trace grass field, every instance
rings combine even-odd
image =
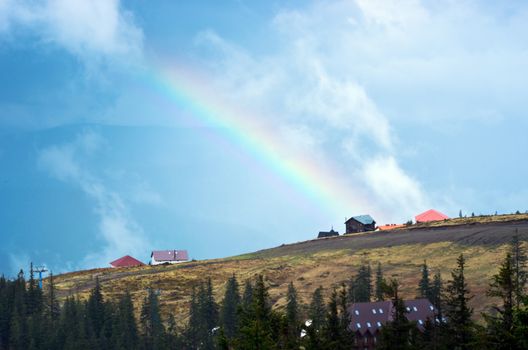
[[[471,302],[477,317],[495,302],[484,295],[491,277],[495,272],[508,247],[508,245],[516,231],[524,242],[528,240],[528,215],[500,216],[495,220],[485,217],[480,221],[476,218],[465,218],[427,225],[419,225],[397,230],[311,240],[228,258],[192,262],[166,266],[150,266],[116,269],[108,268],[74,272],[55,276],[61,299],[71,294],[85,299],[98,276],[106,298],[116,298],[127,290],[131,293],[138,309],[148,287],[159,289],[163,313],[173,312],[179,321],[186,320],[189,298],[192,287],[209,276],[213,282],[217,300],[221,300],[226,279],[234,273],[241,283],[263,273],[270,288],[270,294],[275,307],[281,308],[284,304],[287,285],[292,280],[296,286],[302,301],[308,302],[313,291],[321,284],[328,294],[332,288],[350,279],[363,262],[370,262],[374,266],[381,262],[386,277],[396,277],[401,283],[403,297],[414,298],[420,274],[420,267],[425,259],[433,272],[440,271],[445,281],[450,278],[450,271],[455,265],[457,256],[463,252],[467,260],[466,274],[470,290],[474,296]]]

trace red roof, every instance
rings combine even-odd
[[[113,267],[127,267],[138,266],[145,265],[142,262],[128,255],[127,255],[109,263]]]
[[[446,219],[450,218],[449,217],[442,213],[433,209],[424,212],[420,214],[415,217],[417,223],[419,222],[423,222],[440,221]]]

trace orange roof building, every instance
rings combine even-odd
[[[392,230],[398,228],[406,226],[403,224],[387,224],[385,225],[379,226],[378,225],[377,230],[382,231]]]
[[[441,221],[449,218],[448,216],[440,212],[433,209],[430,209],[420,214],[415,217],[417,223],[424,222]]]

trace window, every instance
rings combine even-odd
[[[368,328],[372,327],[371,323],[369,322],[366,323]]]
[[[420,325],[423,325],[423,321],[419,319],[418,322]]]
[[[379,327],[383,326],[381,324],[381,322],[377,321],[377,326]]]
[[[413,306],[413,309],[416,313],[418,311],[416,306]]]
[[[354,310],[355,315],[359,315],[359,311],[358,310]]]
[[[380,312],[378,313],[383,314],[383,310],[381,308],[377,310]]]
[[[376,314],[376,309],[372,309],[372,313],[375,314]]]
[[[361,328],[361,324],[360,323],[356,323],[357,328]]]

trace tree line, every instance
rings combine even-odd
[[[377,263],[374,273],[368,262],[363,263],[349,281],[331,289],[327,300],[323,287],[316,288],[308,305],[301,304],[293,282],[288,285],[285,305],[281,310],[273,309],[265,277],[261,275],[240,285],[235,274],[226,281],[224,294],[220,303],[215,300],[211,279],[207,279],[192,288],[187,323],[177,325],[174,315],[162,316],[158,291],[149,288],[136,314],[130,293],[126,292],[117,300],[105,300],[98,278],[88,298],[84,301],[72,296],[59,303],[52,274],[48,277],[44,291],[40,289],[31,269],[27,281],[22,270],[15,279],[0,278],[0,350],[23,349],[181,349],[260,350],[277,349],[336,350],[352,348],[357,340],[350,328],[350,303],[389,300],[394,304],[392,321],[384,325],[377,337],[377,349],[528,349],[528,297],[526,293],[527,271],[527,255],[516,235],[505,255],[497,273],[491,279],[487,294],[500,302],[482,316],[483,322],[476,323],[469,302],[472,297],[465,279],[466,262],[464,256],[460,255],[448,281],[444,282],[439,272],[432,276],[425,260],[421,268],[421,277],[417,287],[417,298],[428,298],[437,310],[436,319],[428,319],[421,330],[406,317],[406,310],[397,279],[384,277],[382,265]]]

